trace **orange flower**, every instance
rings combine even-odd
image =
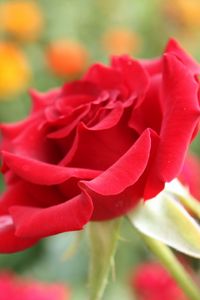
[[[22,0],[23,1],[13,1],[0,4],[0,25],[3,30],[8,32],[18,38],[26,40],[33,40],[38,37],[38,36],[41,31],[43,23],[43,20],[40,8],[39,8],[35,2]]]
[[[83,72],[83,71],[87,65],[88,59],[88,55],[86,50],[83,45],[77,42],[68,40],[60,40],[54,42],[48,47],[46,55],[48,65],[50,68],[56,75],[61,76],[73,76]]]
[[[30,71],[28,63],[24,54],[16,45],[10,43],[4,42],[0,42],[0,98],[10,96],[16,93],[21,91],[26,85],[29,79],[30,75]]]
[[[173,18],[177,22],[185,27],[190,28],[200,27],[200,1],[198,0],[169,0],[165,5],[165,9],[169,16]]]
[[[136,33],[125,28],[114,28],[109,30],[108,30],[103,37],[102,44],[103,42],[103,48],[107,51],[112,54],[120,55],[121,54],[126,54],[135,53],[139,50],[141,42],[139,37]]]

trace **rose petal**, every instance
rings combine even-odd
[[[194,74],[199,74],[200,72],[200,65],[196,63],[190,55],[184,51],[178,43],[178,42],[173,39],[170,39],[166,47],[165,52],[171,54],[175,56],[186,66],[188,71]]]
[[[185,66],[173,55],[166,54],[164,62],[163,79],[163,102],[165,106],[164,109],[165,113],[163,118],[160,136],[161,138],[149,176],[148,182],[147,183],[144,197],[147,199],[152,198],[163,188],[165,182],[170,181],[178,175],[182,167],[188,147],[200,116],[200,112],[197,95],[198,89],[198,85],[194,78]]]
[[[140,62],[143,67],[148,73],[150,75],[153,77],[154,75],[158,75],[161,72],[162,68],[162,58],[157,58],[153,59],[141,59]]]
[[[48,185],[57,184],[65,181],[72,177],[88,178],[92,178],[99,174],[99,171],[87,169],[75,168],[70,168],[44,163],[40,161],[35,160],[9,153],[5,151],[2,151],[3,156],[3,160],[9,167],[11,169],[19,176],[24,179],[33,183],[41,185]]]
[[[72,178],[58,185],[44,186],[30,183],[26,181],[20,180],[18,178],[18,182],[8,187],[1,197],[0,202],[0,215],[8,214],[10,206],[28,206],[33,207],[44,208],[56,205],[65,202],[69,199],[74,197],[80,193],[80,189],[77,184],[79,179],[75,178]]]
[[[125,85],[129,88],[129,93],[130,91],[133,96],[133,94],[136,96],[143,95],[146,91],[149,85],[149,77],[147,72],[146,71],[139,62],[132,59],[128,56],[123,55],[125,56],[113,57],[112,59],[112,63],[111,61],[112,66],[122,74],[122,77]]]
[[[32,118],[29,118],[28,120],[17,122],[13,124],[2,124],[0,125],[1,133],[4,139],[13,139],[18,136],[18,135],[24,128],[25,127],[31,122],[32,122]]]
[[[90,181],[81,181],[80,185],[86,186],[86,187],[99,194],[106,195],[114,195],[120,193],[128,187],[134,184],[139,178],[144,171],[147,165],[150,153],[151,145],[151,133],[149,129],[144,131],[144,132],[127,152],[114,164],[109,168],[94,179]]]
[[[83,229],[83,227],[89,220],[93,211],[93,206],[92,201],[89,195],[85,191],[79,195],[63,203],[46,208],[41,208],[22,206],[13,206],[9,209],[10,213],[13,218],[16,230],[16,236],[20,237],[24,237],[39,238],[64,232]]]
[[[134,131],[127,126],[127,119],[128,115],[124,114],[121,119],[116,126],[108,129],[98,130],[91,130],[81,123],[77,130],[77,135],[71,150],[64,159],[62,163],[68,163],[68,166],[74,166],[80,168],[85,168],[86,165],[88,169],[100,170],[104,170],[108,168],[127,151],[134,142],[136,140],[137,136]]]
[[[81,107],[72,112],[65,120],[65,121],[67,124],[68,125],[63,125],[62,123],[62,127],[52,132],[47,135],[48,138],[58,139],[62,138],[67,137],[83,118],[86,116],[90,109],[90,106],[86,105],[83,107]],[[56,122],[54,123],[55,127],[57,125]],[[59,123],[58,124],[59,126]]]
[[[95,130],[93,131],[99,130],[103,130],[111,128],[117,125],[117,124],[120,120],[123,114],[124,110],[122,105],[116,105],[116,107],[111,110],[105,110],[108,111],[108,112],[105,117],[96,124],[93,126],[87,125],[89,126],[83,124],[84,127],[90,130]]]
[[[17,153],[17,154],[30,157],[35,158],[46,161],[57,162],[59,158],[60,153],[55,144],[51,140],[46,138],[47,133],[45,128],[40,126],[44,121],[41,114],[34,118],[28,118],[28,120],[17,124],[12,126],[3,126],[2,131],[4,137],[3,142],[2,149],[5,150]]]
[[[3,215],[1,216],[0,217],[0,252],[3,253],[10,253],[14,252],[21,251],[34,245],[38,240],[39,239],[31,238],[26,238],[16,237],[15,234],[15,229],[12,217],[8,215]]]
[[[6,191],[1,195],[0,202],[0,215],[7,214],[8,214],[8,209],[10,206],[18,204],[23,205],[28,205],[29,203],[27,203],[27,198],[28,198],[28,201],[30,198],[26,196],[28,195],[26,193],[26,189],[22,181],[18,181],[18,182],[7,187]],[[30,202],[32,205],[34,202]]]
[[[144,184],[144,178],[141,178],[137,183],[130,187],[129,187],[119,194],[106,196],[95,193],[95,192],[82,186],[83,189],[86,188],[86,189],[90,195],[93,201],[94,209],[91,219],[91,220],[98,221],[106,220],[114,218],[125,214],[136,205],[141,197],[142,197]]]
[[[48,105],[52,103],[55,99],[55,98],[59,96],[60,92],[60,90],[58,87],[57,89],[53,89],[49,91],[46,93],[42,93],[37,91],[33,89],[30,90],[29,93],[31,97],[33,106],[32,111],[32,113],[34,113],[38,111],[40,111]]]
[[[84,77],[84,80],[89,81],[95,84],[101,88],[104,89],[115,89],[122,83],[122,79],[121,74],[117,71],[110,67],[105,66],[101,64],[94,64],[89,70]]]
[[[72,81],[74,82],[64,84],[63,89],[62,87],[62,92],[61,96],[78,95],[86,95],[96,97],[99,95],[100,89],[93,83],[89,81],[85,80],[79,80],[75,81]]]
[[[129,126],[134,129],[140,134],[146,129],[144,128],[151,128],[157,132],[159,135],[161,125],[162,123],[162,118],[163,114],[162,103],[160,95],[161,77],[162,76],[157,75],[152,78],[150,86],[144,98],[140,103],[138,102],[136,106],[133,109],[129,123]],[[153,112],[154,116],[152,117],[151,111]]]

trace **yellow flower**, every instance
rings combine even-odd
[[[26,86],[30,77],[30,71],[28,63],[24,54],[16,45],[6,42],[0,42],[0,99],[6,98],[14,94],[22,91]]]
[[[117,55],[124,54],[137,53],[140,48],[141,41],[139,35],[134,32],[126,28],[115,28],[108,30],[103,36],[102,41],[103,47],[108,53]]]
[[[185,27],[190,28],[200,27],[200,1],[198,0],[170,0],[165,3],[166,10],[169,16],[173,18],[177,22],[181,25]]]
[[[1,29],[8,32],[13,35],[17,38],[25,40],[33,40],[37,38],[41,31],[43,24],[43,19],[41,11],[37,4],[35,2],[22,0],[23,1],[13,1],[0,4],[0,25]]]

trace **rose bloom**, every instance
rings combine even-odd
[[[70,292],[68,287],[63,284],[59,283],[47,283],[36,281],[29,280],[18,277],[14,274],[9,272],[2,272],[0,275],[0,292],[1,290],[0,299],[3,300],[59,300],[70,300]]]
[[[2,195],[0,203],[0,252],[18,251],[29,247],[43,237],[63,232],[82,229],[89,220],[100,221],[110,219],[124,215],[136,205],[141,198],[150,199],[159,193],[164,187],[165,183],[175,178],[181,170],[188,147],[198,130],[200,112],[198,95],[199,87],[198,77],[199,67],[179,46],[175,41],[171,40],[168,44],[164,54],[160,59],[137,61],[127,56],[113,57],[110,66],[96,64],[91,67],[81,80],[67,83],[63,87],[45,93],[31,92],[33,107],[28,117],[22,122],[2,126],[2,139],[1,152],[3,164],[2,168],[7,186],[6,192]]]
[[[170,275],[162,266],[155,262],[149,262],[138,266],[133,275],[131,279],[131,285],[134,291],[136,292],[138,300],[187,300],[188,298],[184,295],[182,290],[178,286],[176,282]]]

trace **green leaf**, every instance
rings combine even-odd
[[[90,263],[89,278],[90,300],[101,300],[103,296],[108,280],[109,272],[114,263],[114,258],[116,250],[117,243],[119,239],[119,232],[121,223],[121,219],[115,219],[115,220],[103,222],[91,222],[88,227],[89,227],[90,249]]]
[[[193,201],[187,190],[176,180],[166,185],[166,186],[163,192],[154,198],[145,202],[141,201],[138,207],[134,211],[129,214],[129,218],[133,226],[134,226],[142,233],[152,238],[156,239],[169,246],[181,252],[193,257],[200,258],[200,227],[198,223],[189,213],[186,208],[186,206],[181,203],[186,203]]]

